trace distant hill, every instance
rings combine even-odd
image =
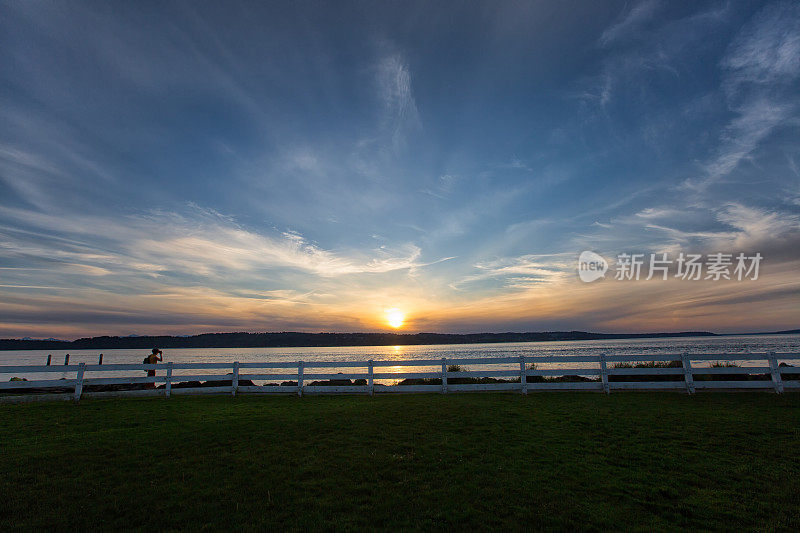
[[[483,343],[530,342],[580,340],[673,337],[702,336],[714,336],[709,332],[653,333],[637,334],[617,334],[571,331],[567,332],[491,333],[458,334],[424,333],[409,334],[391,333],[313,333],[291,332],[267,333],[211,333],[189,336],[130,336],[120,337],[104,336],[78,339],[73,341],[25,339],[0,339],[0,350],[60,350],[105,349],[197,348],[292,347],[376,346],[395,345],[456,344]]]
[[[392,333],[313,333],[291,332],[259,333],[210,333],[188,336],[104,336],[78,339],[73,341],[50,339],[0,339],[0,350],[54,350],[107,349],[195,348],[314,347],[410,345],[528,342],[653,338],[704,336],[718,335],[711,332],[644,333],[600,333],[577,331],[564,332],[491,333],[457,334],[425,333],[408,334]],[[800,329],[769,333],[750,333],[750,335],[767,334],[799,334]]]

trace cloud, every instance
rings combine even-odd
[[[650,207],[642,210],[635,215],[640,218],[649,219],[653,219],[679,216],[680,212],[677,210],[672,208],[654,207]]]
[[[742,29],[731,44],[727,54],[721,62],[721,66],[729,72],[726,82],[729,91],[736,91],[744,84],[754,84],[767,85],[788,83],[795,80],[800,72],[800,5],[788,2],[775,4],[765,8],[755,16],[753,21]]]
[[[18,208],[0,208],[0,219],[11,223],[0,227],[0,256],[3,260],[0,307],[3,316],[0,331],[28,332],[43,328],[63,336],[103,332],[126,333],[124,327],[176,333],[175,327],[187,327],[189,331],[274,328],[362,330],[375,328],[373,316],[383,316],[376,310],[401,301],[408,310],[432,291],[416,278],[422,268],[449,258],[423,263],[421,248],[412,243],[370,249],[325,249],[296,231],[256,232],[213,210],[192,206],[180,213],[154,212],[110,218],[93,215],[73,215],[64,220],[58,214],[40,213]]]
[[[800,215],[775,208],[760,208],[733,202],[711,209],[685,209],[673,212],[665,209],[646,209],[634,216],[615,220],[617,241],[614,253],[638,250],[658,252],[733,253],[761,253],[770,264],[800,262]],[[625,247],[624,240],[634,240],[627,235],[638,234],[645,239],[634,246]],[[647,224],[641,225],[641,219],[647,220]],[[612,245],[613,239],[606,246]]]
[[[701,190],[713,183],[729,175],[743,161],[749,158],[759,146],[775,129],[786,121],[793,113],[796,108],[793,104],[775,102],[765,98],[746,103],[737,108],[738,116],[732,120],[724,130],[721,139],[721,145],[718,149],[716,157],[705,165],[705,174],[702,179],[694,181],[689,180],[686,184],[695,189]]]
[[[582,85],[576,96],[582,100],[596,103],[603,110],[615,99],[624,100],[626,107],[639,103],[643,106],[642,112],[648,114],[652,111],[651,104],[653,98],[662,99],[663,95],[650,95],[651,85],[659,79],[655,75],[664,74],[673,79],[681,76],[681,68],[687,53],[696,54],[696,48],[716,30],[726,18],[728,7],[717,7],[674,20],[657,20],[651,28],[643,29],[660,8],[661,3],[653,0],[646,0],[632,7],[620,22],[607,29],[598,41],[607,51],[607,55],[600,62],[600,72],[583,80]],[[618,47],[610,45],[640,33],[647,34],[632,46]]]
[[[724,76],[722,87],[726,95],[729,107],[736,115],[724,129],[715,156],[704,165],[703,176],[686,180],[682,187],[702,192],[713,184],[725,178],[744,161],[749,159],[769,136],[778,128],[792,120],[798,108],[796,82],[800,74],[800,8],[797,4],[779,3],[764,8],[737,34],[720,63]]]
[[[724,246],[729,249],[756,252],[760,252],[774,262],[787,262],[800,261],[800,215],[771,209],[755,208],[736,203],[731,203],[724,208],[716,215],[719,221],[732,227],[736,230],[730,239],[715,243],[719,246]]]
[[[377,82],[379,93],[379,97],[383,107],[384,123],[391,136],[392,144],[396,151],[404,146],[406,137],[411,132],[421,127],[421,124],[411,85],[411,75],[407,64],[401,54],[396,53],[384,57],[379,61],[377,72]]]
[[[621,19],[613,25],[604,31],[599,40],[601,45],[606,46],[616,41],[623,39],[639,29],[648,21],[649,21],[660,7],[661,2],[657,0],[645,0],[630,8]]]
[[[155,212],[137,216],[128,216],[116,221],[88,215],[74,215],[67,222],[56,216],[0,207],[0,214],[33,226],[46,233],[66,233],[77,245],[54,242],[44,244],[7,232],[0,245],[9,255],[86,265],[87,269],[131,268],[158,275],[168,271],[211,277],[222,276],[235,272],[253,272],[262,269],[294,269],[323,277],[332,277],[352,274],[379,273],[420,267],[421,248],[408,243],[397,250],[383,248],[375,251],[372,257],[353,252],[349,254],[322,249],[298,233],[290,231],[271,235],[254,232],[211,210],[190,209],[186,214]]]
[[[477,283],[490,281],[491,290],[499,288],[508,289],[523,289],[538,285],[558,282],[563,280],[574,265],[568,261],[572,254],[543,255],[527,254],[521,256],[500,258],[495,260],[479,262],[474,265],[477,273],[465,276],[451,284],[454,289],[461,290],[470,286],[474,289]]]

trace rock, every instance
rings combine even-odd
[[[201,382],[197,381],[188,381],[184,382],[172,383],[171,387],[174,388],[195,388],[200,387],[202,386]]]
[[[149,388],[153,388],[151,384],[144,383],[140,384],[117,384],[95,385],[88,384],[83,387],[83,392],[111,392],[133,390],[144,390]]]
[[[353,382],[348,379],[330,379],[332,380],[314,381],[309,384],[311,386],[352,386]]]

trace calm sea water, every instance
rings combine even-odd
[[[176,349],[164,350],[164,362],[218,362],[335,361],[391,360],[525,356],[533,362],[536,357],[558,355],[634,354],[648,355],[690,353],[739,353],[772,351],[800,353],[800,334],[788,335],[766,335],[606,340],[447,345],[342,347]],[[48,352],[52,354],[52,365],[63,364],[66,351],[31,351],[0,351],[0,365],[42,365],[46,363]],[[148,350],[102,350],[105,363],[141,363]],[[70,365],[79,363],[96,364],[100,351],[70,351]],[[31,379],[56,379],[62,377],[74,377],[74,372],[63,373],[57,371],[50,374],[31,374],[15,373],[14,375]],[[398,366],[381,368],[382,372],[411,372],[436,371],[437,367],[406,367]],[[335,367],[306,370],[313,373],[362,372],[366,370],[355,368],[339,368]],[[593,364],[567,363],[563,364],[542,364],[540,368],[593,368]],[[198,370],[176,371],[175,375],[200,374],[223,374],[229,371],[223,370]],[[130,373],[102,372],[102,378],[117,375],[144,375],[140,372]],[[486,368],[481,365],[468,365],[468,370],[480,370]],[[283,370],[256,370],[251,372],[279,373]],[[12,374],[0,374],[0,380],[9,380]],[[87,373],[87,377],[101,377],[101,373]],[[494,364],[490,369],[497,370],[505,367]]]

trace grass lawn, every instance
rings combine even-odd
[[[455,528],[662,529],[800,529],[800,394],[709,393],[692,396],[670,393],[536,393],[528,396],[486,393],[438,395],[283,397],[185,397],[83,401],[79,406],[67,403],[0,405],[0,529],[229,529],[234,527],[284,529],[450,529]]]

